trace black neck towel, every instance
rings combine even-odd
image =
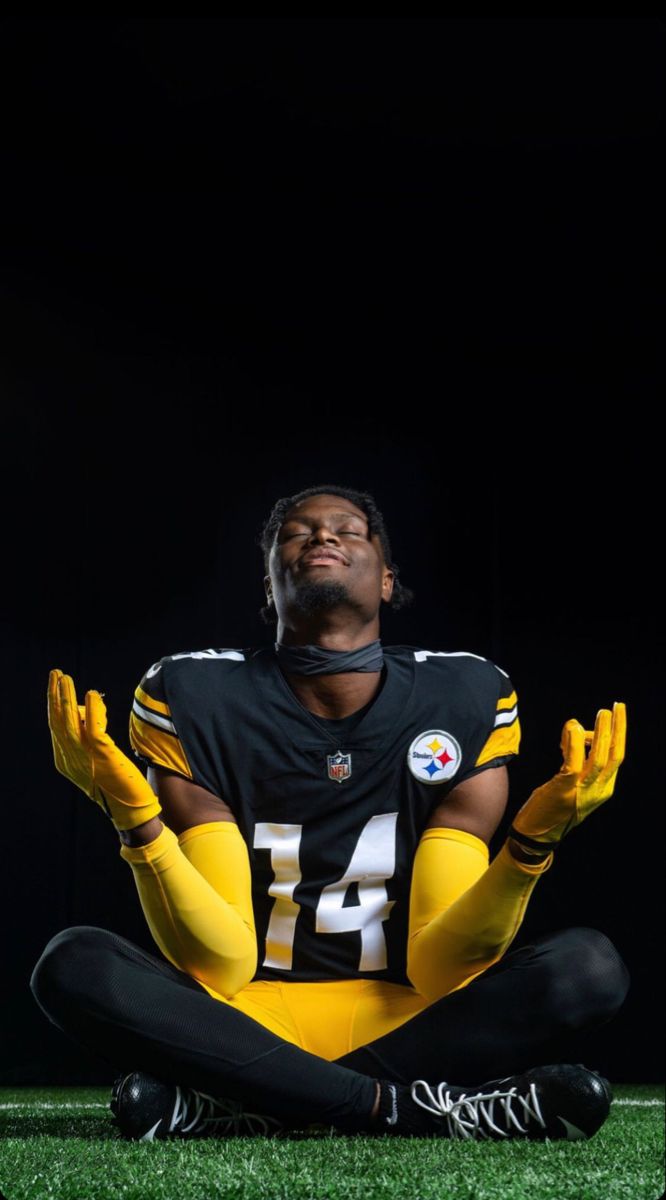
[[[316,645],[288,646],[276,641],[275,648],[280,666],[285,672],[301,675],[309,675],[348,672],[376,672],[382,669],[384,660],[381,641],[378,639],[358,649],[347,651],[330,650]]]

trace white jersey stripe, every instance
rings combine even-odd
[[[237,650],[223,650],[208,649],[200,651],[178,653],[170,656],[170,661],[174,661],[179,659],[190,658],[199,660],[206,659],[229,659],[237,661],[245,661],[245,655],[241,652]]]
[[[498,712],[495,719],[494,726],[495,728],[511,724],[517,718],[518,712],[517,704],[510,710],[506,710]]]
[[[429,657],[458,657],[462,656],[469,657],[473,657],[484,662],[489,660],[483,656],[469,652],[460,651],[456,652],[436,652],[425,650],[418,650],[414,652],[414,657],[417,662],[423,662]],[[509,678],[508,674],[503,670],[497,664],[493,663],[497,670],[507,678]]]
[[[177,736],[176,730],[172,721],[165,717],[156,713],[151,710],[144,707],[135,699],[133,703],[133,711],[144,722],[152,725],[157,728],[163,729]]]
[[[178,653],[167,657],[167,661],[189,658],[200,660],[207,659],[231,659],[237,661],[245,661],[245,656],[242,652],[235,650],[223,650],[219,651],[211,648],[199,651]],[[146,673],[145,678],[152,678],[162,670],[162,660],[151,666]]]

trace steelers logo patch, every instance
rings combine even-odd
[[[431,730],[418,735],[411,744],[407,756],[407,763],[412,774],[420,781],[427,784],[437,784],[452,778],[460,766],[462,754],[459,744],[451,734],[441,730]]]

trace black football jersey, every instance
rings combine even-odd
[[[520,736],[516,694],[508,674],[489,660],[467,652],[435,652],[407,646],[385,646],[381,690],[364,709],[341,722],[327,721],[308,712],[287,684],[273,648],[213,649],[173,655],[150,667],[137,689],[130,725],[131,746],[144,762],[173,770],[205,788],[229,804],[249,849],[259,955],[255,978],[307,981],[337,978],[383,979],[407,986],[406,955],[411,875],[415,851],[433,809],[457,783],[482,770],[508,762],[518,751]]]

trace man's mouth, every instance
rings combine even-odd
[[[302,558],[301,562],[305,565],[311,566],[314,565],[328,565],[338,563],[344,565],[348,565],[346,560],[342,555],[332,551],[319,551],[315,552],[310,552]]]

